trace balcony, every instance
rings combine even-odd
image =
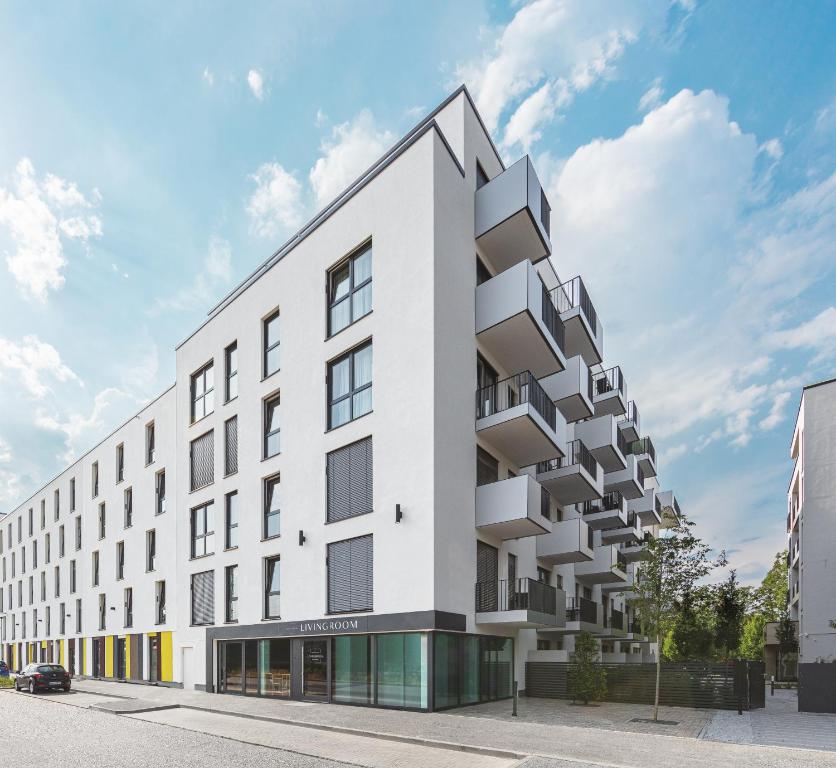
[[[604,620],[603,625],[604,630],[603,635],[610,638],[617,638],[624,637],[626,633],[624,626],[624,617],[622,611],[612,608],[609,615],[604,610],[603,615]]]
[[[628,452],[636,457],[644,477],[653,476],[654,478],[657,474],[656,463],[656,453],[650,437],[644,437],[634,441],[628,445]]]
[[[603,358],[603,330],[582,279],[578,276],[560,285],[551,292],[555,304],[566,327],[566,350],[568,356],[581,355],[588,366],[600,364]]]
[[[476,321],[475,330],[479,344],[507,370],[530,370],[538,378],[565,370],[566,362],[562,348],[564,343],[564,326],[540,277],[530,262],[522,261],[476,287]]]
[[[601,499],[584,502],[581,508],[582,518],[593,530],[600,530],[610,528],[626,522],[626,515],[624,511],[624,500],[620,493],[616,492],[604,493]]]
[[[475,191],[475,237],[479,248],[497,270],[502,271],[522,260],[526,260],[535,263],[551,255],[552,248],[550,238],[550,207],[529,157],[525,156]]]
[[[542,514],[541,502],[543,489],[531,476],[524,474],[518,476],[476,487],[476,527],[503,540],[514,539],[551,532],[552,526],[549,517]]]
[[[677,524],[681,517],[681,513],[679,505],[673,491],[657,491],[657,497],[661,506],[662,518],[661,527],[672,527]]]
[[[627,502],[627,512],[634,512],[639,516],[642,526],[658,525],[661,521],[661,506],[657,497],[655,488],[647,488],[641,497],[636,499],[632,499]]]
[[[538,559],[549,565],[555,565],[588,561],[592,560],[594,556],[594,544],[593,531],[582,518],[568,520],[552,523],[552,532],[536,537],[536,555]]]
[[[602,606],[592,600],[581,597],[567,599],[566,616],[566,629],[578,633],[584,631],[597,632],[603,623],[602,612]]]
[[[627,442],[631,442],[640,438],[640,415],[635,401],[632,400],[627,403],[626,411],[617,418],[619,429],[623,432]]]
[[[619,550],[614,545],[605,545],[594,548],[594,556],[592,561],[574,564],[576,579],[582,582],[592,584],[627,584],[627,564]]]
[[[604,474],[604,491],[618,491],[627,499],[638,499],[644,495],[644,476],[635,455],[627,455],[627,465],[624,469]]]
[[[623,542],[621,547],[621,551],[627,563],[632,563],[648,558],[648,544],[651,538],[650,532],[646,532],[637,540],[631,540]]]
[[[596,416],[607,414],[616,416],[623,415],[626,411],[626,402],[624,394],[624,381],[619,365],[593,374],[593,399]]]
[[[555,627],[563,624],[563,611],[565,604],[565,595],[563,591],[532,578],[525,577],[512,580],[476,583],[475,588],[475,601],[476,623],[518,627]]]
[[[603,492],[603,473],[592,455],[580,440],[574,440],[566,445],[566,456],[538,463],[536,467],[537,481],[562,505],[574,504],[593,499],[600,498]]]
[[[478,435],[518,466],[526,466],[564,455],[566,431],[565,421],[536,379],[528,370],[476,391],[476,430]]]
[[[555,404],[568,422],[575,422],[592,416],[594,412],[592,383],[591,372],[581,356],[576,356],[567,358],[565,370],[540,379],[540,383],[549,397]]]
[[[574,436],[582,441],[588,448],[605,473],[621,470],[627,467],[626,455],[628,444],[622,431],[618,429],[616,418],[611,415],[602,415],[574,425]]]
[[[613,543],[636,542],[640,540],[642,536],[638,524],[638,518],[635,513],[628,513],[626,517],[626,521],[621,521],[616,525],[610,528],[602,529],[601,534],[601,541],[608,544]]]

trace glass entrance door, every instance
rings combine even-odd
[[[302,693],[303,697],[328,701],[328,640],[323,639],[305,640],[303,647],[303,684]]]

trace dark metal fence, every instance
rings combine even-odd
[[[594,601],[581,597],[569,598],[567,602],[566,615],[566,621],[580,621],[592,624],[597,624],[597,605]]]
[[[637,455],[648,454],[653,462],[655,463],[656,457],[655,447],[649,437],[644,437],[630,443],[628,450],[630,454]]]
[[[556,615],[557,606],[556,595],[556,588],[529,577],[524,577],[511,580],[501,580],[489,582],[476,582],[475,587],[475,605],[476,611],[498,611],[529,610],[551,615]]]
[[[542,319],[552,337],[558,345],[562,352],[565,350],[565,330],[564,325],[552,300],[549,292],[543,284],[542,293]]]
[[[612,491],[603,495],[601,499],[583,502],[581,506],[582,514],[591,514],[603,511],[619,510],[623,509],[623,495],[618,491]]]
[[[597,335],[597,314],[586,289],[581,277],[577,276],[559,286],[551,291],[554,302],[560,312],[565,312],[574,307],[579,306],[592,331],[593,335]]]
[[[632,400],[627,402],[626,412],[617,418],[617,422],[632,422],[634,425],[637,432],[640,432],[640,414],[635,401]]]
[[[593,374],[593,378],[595,389],[595,394],[600,395],[616,390],[622,394],[624,391],[624,383],[622,374],[619,366],[616,366]]]
[[[509,409],[526,402],[531,404],[534,408],[553,430],[556,428],[556,407],[542,388],[535,377],[528,371],[524,371],[494,384],[477,390],[476,397],[476,419],[482,418]]]
[[[561,458],[557,458],[538,463],[536,468],[537,474],[553,471],[560,468],[576,465],[582,466],[593,478],[597,478],[598,465],[597,462],[581,440],[577,439],[567,443],[566,455]]]

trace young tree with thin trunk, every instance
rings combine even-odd
[[[575,642],[575,649],[572,655],[568,678],[569,688],[573,701],[580,699],[586,705],[591,701],[600,700],[606,693],[606,672],[598,661],[598,646],[594,637],[588,632],[581,632]]]

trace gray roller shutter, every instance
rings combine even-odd
[[[191,480],[191,490],[193,491],[208,485],[214,481],[214,449],[213,430],[193,440],[190,446]]]
[[[497,611],[498,595],[498,550],[483,542],[477,540],[477,564],[476,611]]]
[[[191,625],[205,625],[214,623],[214,570],[192,574],[191,589]]]
[[[328,612],[333,613],[373,610],[373,535],[368,535],[336,542],[328,545]]]
[[[327,521],[332,522],[373,511],[373,461],[372,438],[370,437],[329,453],[327,457],[328,500],[327,505]]]

